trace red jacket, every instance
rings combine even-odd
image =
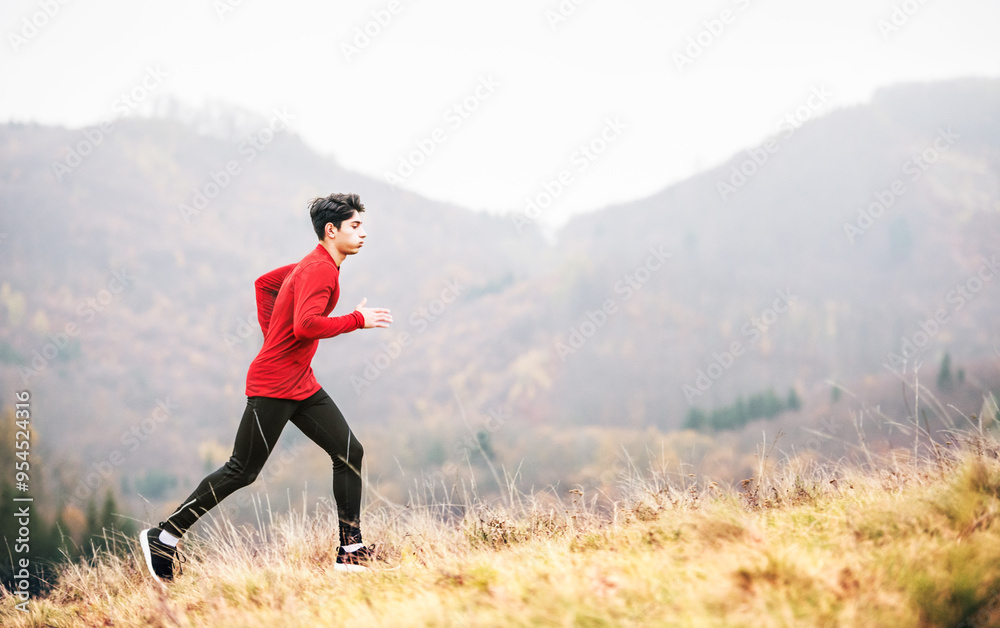
[[[356,311],[343,316],[329,317],[339,299],[339,270],[330,254],[320,244],[298,263],[275,269],[255,281],[258,320],[264,335],[264,344],[247,373],[246,395],[298,400],[304,399],[321,389],[312,372],[311,361],[320,340],[365,327],[363,315]]]

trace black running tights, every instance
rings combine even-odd
[[[321,390],[301,401],[263,397],[250,397],[238,429],[231,458],[221,467],[204,478],[196,489],[160,527],[179,538],[203,515],[232,493],[252,483],[260,472],[273,449],[286,423],[291,422],[332,457],[333,469],[333,492],[338,511],[340,543],[346,545],[361,542],[360,519],[362,484],[360,473],[364,448],[357,440],[339,409],[325,391]]]

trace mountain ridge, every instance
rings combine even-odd
[[[167,398],[179,408],[159,437],[161,446],[123,467],[197,468],[200,458],[189,442],[227,442],[239,414],[246,368],[260,346],[251,282],[269,269],[298,260],[315,245],[304,207],[309,198],[335,190],[357,191],[368,206],[369,247],[345,264],[339,314],[361,300],[392,308],[397,320],[390,330],[354,334],[321,344],[313,365],[319,379],[350,415],[374,425],[419,431],[459,429],[457,404],[478,422],[498,413],[511,424],[679,429],[690,406],[712,408],[769,388],[799,390],[808,400],[797,421],[810,425],[830,380],[856,382],[883,371],[889,356],[942,307],[949,317],[916,357],[935,364],[946,351],[968,367],[992,362],[999,337],[989,321],[998,293],[986,282],[960,309],[947,301],[951,290],[974,275],[998,248],[1000,205],[1000,80],[976,80],[898,86],[878,93],[871,103],[833,111],[796,129],[732,196],[722,199],[718,185],[751,157],[743,150],[727,162],[649,197],[572,218],[549,245],[537,230],[517,230],[510,216],[489,215],[431,201],[348,171],[311,151],[297,136],[279,132],[252,160],[239,151],[239,136],[214,137],[171,119],[126,119],[60,184],[51,168],[81,131],[19,124],[0,125],[0,190],[3,274],[0,284],[0,379],[8,389],[29,386],[61,427],[47,437],[71,466],[110,449],[103,436],[127,431]],[[898,180],[906,189],[853,242],[843,228]],[[195,214],[183,210],[221,174],[235,160],[228,184]],[[905,165],[932,148],[935,162],[912,181]],[[113,295],[107,286],[123,268],[132,281]],[[796,298],[784,312],[773,307],[779,292]],[[958,137],[949,144],[933,144],[949,127]],[[88,299],[111,299],[87,317]],[[71,322],[80,332],[56,347]],[[720,374],[701,387],[698,378],[710,369]],[[509,426],[494,437],[516,442]]]

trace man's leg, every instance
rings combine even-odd
[[[362,482],[360,473],[364,450],[353,434],[342,413],[326,392],[322,389],[301,404],[290,420],[297,427],[309,438],[325,450],[331,457],[333,464],[333,490],[338,512],[341,547],[361,543],[360,518]]]
[[[175,512],[160,524],[160,528],[172,535],[179,538],[204,514],[213,508],[227,496],[253,482],[264,465],[275,445],[285,425],[300,402],[289,400],[260,397],[251,397],[248,401],[237,433],[231,458],[221,467],[207,476]]]

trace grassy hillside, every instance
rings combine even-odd
[[[397,321],[391,329],[356,333],[321,343],[312,366],[365,445],[370,485],[391,503],[405,502],[409,491],[475,480],[481,498],[502,495],[502,473],[515,472],[525,493],[548,486],[607,493],[632,456],[642,469],[650,459],[723,483],[748,477],[761,432],[785,432],[778,451],[816,458],[854,454],[855,420],[876,454],[907,447],[913,439],[897,427],[925,413],[912,402],[921,387],[940,400],[920,426],[937,436],[951,407],[960,415],[981,411],[984,397],[1000,393],[1000,329],[994,322],[1000,254],[1000,80],[969,80],[888,88],[867,104],[830,112],[777,139],[781,145],[739,190],[723,199],[717,189],[751,154],[742,150],[727,163],[644,199],[575,218],[548,243],[533,227],[518,231],[513,220],[435,202],[346,170],[284,132],[250,161],[238,148],[258,122],[227,130],[170,118],[126,119],[82,165],[57,180],[51,166],[83,138],[80,130],[9,123],[0,128],[0,391],[31,390],[33,421],[33,488],[39,491],[39,524],[62,518],[78,543],[97,518],[86,516],[112,493],[125,516],[158,520],[228,456],[242,409],[246,369],[261,344],[251,284],[260,273],[299,258],[315,245],[304,211],[307,198],[335,190],[358,191],[368,206],[369,245],[344,266],[340,315],[360,301],[391,307]],[[310,508],[329,493],[329,458],[294,429],[288,429],[260,479],[226,509],[231,522],[254,522],[251,500],[269,498],[282,513],[286,494],[309,488]],[[710,415],[772,390],[801,398],[801,409],[720,433],[679,431],[692,407]],[[907,190],[852,243],[843,228],[898,178]],[[181,212],[235,158],[242,171],[196,216]],[[901,374],[884,369],[890,352],[907,354]],[[950,384],[934,385],[945,355],[953,362]],[[914,155],[932,163],[914,180]],[[0,522],[0,536],[10,536],[11,520]],[[794,308],[782,302],[779,293],[795,295]],[[936,142],[942,128],[959,136]]]
[[[513,489],[503,501],[485,503],[470,486],[462,498],[429,502],[414,498],[402,509],[377,504],[365,513],[368,541],[381,541],[392,568],[361,575],[333,573],[336,527],[329,508],[272,517],[266,505],[257,528],[238,528],[219,518],[203,536],[186,541],[184,574],[164,592],[139,571],[131,541],[121,541],[124,557],[105,555],[92,563],[69,566],[46,597],[32,600],[30,614],[16,612],[11,596],[0,599],[0,623],[6,626],[84,626],[109,625],[206,626],[424,625],[429,626],[503,625],[856,626],[996,626],[1000,621],[1000,452],[990,434],[972,430],[951,441],[927,447],[925,458],[885,457],[854,465],[810,465],[793,458],[776,465],[764,451],[756,475],[730,488],[654,468],[622,478],[617,496],[551,492],[524,496]]]

